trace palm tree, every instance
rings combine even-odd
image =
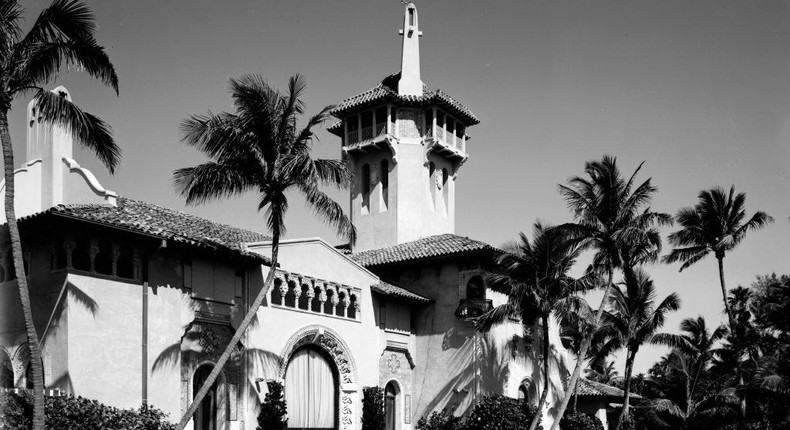
[[[596,345],[592,344],[584,357],[580,356],[581,347],[587,335],[593,331],[592,326],[592,321],[594,317],[594,312],[584,300],[576,307],[563,307],[559,313],[560,317],[560,338],[564,348],[570,352],[575,356],[577,361],[583,361],[591,359],[595,357]],[[578,398],[577,394],[578,386],[578,379],[576,384],[572,386],[568,385],[568,390],[573,390],[573,410],[576,411]],[[591,363],[590,366],[595,367],[597,363]]]
[[[606,274],[607,278],[601,305],[596,312],[593,321],[593,328],[582,343],[579,353],[583,358],[591,346],[593,334],[600,324],[605,304],[613,284],[614,269],[632,266],[656,257],[655,249],[660,249],[660,236],[654,233],[654,226],[671,224],[671,217],[667,214],[652,212],[648,206],[657,190],[649,178],[637,186],[636,176],[644,163],[640,164],[627,181],[623,178],[614,157],[604,155],[601,160],[589,161],[584,165],[588,178],[576,177],[571,178],[568,186],[560,185],[558,189],[573,213],[576,222],[561,225],[583,248],[594,250],[593,269]],[[558,409],[557,418],[550,430],[556,430],[573,394],[571,390],[567,390]],[[567,387],[575,387],[583,365],[582,360],[578,360]]]
[[[625,271],[624,278],[618,287],[614,288],[608,302],[609,309],[604,314],[605,325],[601,328],[601,332],[606,340],[601,349],[601,354],[606,357],[611,353],[622,348],[626,349],[626,358],[623,390],[624,394],[623,406],[616,430],[629,422],[629,410],[630,388],[634,359],[641,346],[646,343],[657,343],[655,337],[656,331],[662,327],[668,313],[679,309],[680,299],[676,293],[672,293],[662,300],[659,304],[655,305],[656,294],[653,282],[644,270],[638,269]]]
[[[14,157],[8,122],[8,114],[15,96],[33,94],[37,109],[42,120],[62,125],[82,145],[94,152],[112,173],[120,160],[120,150],[113,140],[109,126],[97,117],[85,112],[61,95],[45,90],[41,87],[55,79],[62,65],[74,66],[118,92],[118,81],[116,73],[105,51],[95,39],[95,18],[90,8],[77,0],[56,0],[40,14],[30,30],[24,35],[21,29],[22,9],[17,1],[4,1],[0,6],[0,135],[3,149],[5,189],[5,212],[11,244],[14,268],[20,295],[30,351],[34,394],[33,429],[42,429],[44,425],[43,373],[39,340],[33,321],[21,243],[14,205]]]
[[[735,333],[735,319],[727,299],[727,290],[725,282],[723,261],[727,252],[735,248],[743,239],[748,231],[759,230],[773,221],[772,217],[761,211],[754,213],[746,222],[745,193],[736,193],[732,185],[728,194],[721,186],[699,192],[698,203],[693,207],[686,207],[679,210],[675,217],[682,229],[670,234],[669,241],[675,248],[661,260],[667,263],[682,262],[680,269],[682,271],[713,253],[718,262],[719,276],[722,297],[729,322],[731,332]],[[740,363],[738,363],[739,384],[743,385],[743,377]],[[741,401],[742,419],[746,415],[745,398]],[[737,344],[740,339],[734,338]]]
[[[616,369],[614,360],[610,361],[604,359],[593,363],[587,370],[587,378],[594,381],[606,384],[610,384],[618,377],[618,373]]]
[[[282,93],[271,87],[261,76],[249,74],[230,80],[230,91],[236,112],[190,116],[181,123],[182,141],[204,153],[212,160],[197,166],[179,169],[174,172],[174,184],[179,193],[186,198],[187,204],[197,204],[250,191],[257,192],[259,197],[258,211],[265,209],[266,224],[272,235],[271,267],[264,284],[225,350],[178,424],[180,430],[189,422],[199,405],[255,316],[271,286],[276,270],[280,238],[286,231],[284,220],[288,207],[287,192],[298,191],[317,215],[353,243],[356,231],[340,205],[319,189],[322,184],[347,188],[350,176],[341,160],[313,159],[310,154],[314,136],[313,129],[328,119],[332,106],[326,107],[314,116],[310,117],[302,128],[297,127],[297,118],[304,114],[305,104],[301,99],[306,86],[304,78],[298,74],[290,78],[287,91]]]
[[[533,237],[532,241],[522,232],[518,242],[506,244],[503,248],[507,251],[497,259],[496,264],[500,273],[488,276],[489,287],[508,296],[508,302],[495,308],[481,316],[476,323],[479,330],[488,330],[495,324],[506,322],[511,318],[519,318],[524,326],[524,338],[528,336],[528,326],[539,319],[542,330],[543,389],[537,407],[540,412],[545,404],[549,387],[549,321],[552,313],[572,301],[583,300],[573,294],[584,290],[584,281],[578,281],[570,277],[568,273],[576,261],[581,249],[578,245],[568,241],[561,230],[536,222],[533,227]],[[536,428],[542,414],[538,412],[530,424],[530,430]]]
[[[709,380],[708,371],[716,349],[716,344],[726,338],[728,331],[722,324],[711,332],[702,316],[695,318],[685,318],[680,325],[681,334],[660,333],[653,336],[653,342],[672,347],[672,352],[653,367],[649,381],[657,387],[661,397],[653,403],[657,412],[667,415],[675,422],[676,427],[686,429],[693,423],[702,419],[711,418],[712,414],[721,412],[723,406]]]

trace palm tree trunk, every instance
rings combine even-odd
[[[723,260],[724,256],[717,256],[721,289],[725,307],[729,322],[730,330],[736,343],[740,344],[740,341],[737,336],[737,333],[733,315],[727,299],[727,291],[725,282]],[[744,395],[740,393],[740,416],[741,426],[745,422],[746,414],[746,399]],[[739,388],[743,388],[744,382],[743,373],[740,358],[736,356],[736,367],[739,384]],[[734,345],[737,349],[738,349],[738,345]]]
[[[0,136],[4,160],[5,194],[5,211],[11,244],[13,259],[13,264],[21,300],[30,357],[30,364],[33,381],[33,396],[34,400],[33,421],[33,430],[43,430],[45,414],[44,407],[44,392],[43,371],[39,339],[34,324],[29,291],[23,258],[21,240],[14,208],[14,163],[13,148],[8,127],[7,110],[2,110],[0,114]]]
[[[577,379],[575,386],[574,384],[573,397],[573,411],[576,412],[577,412],[578,392],[578,383],[579,381]]]
[[[542,354],[544,379],[542,393],[537,407],[537,411],[532,420],[529,430],[535,430],[541,419],[544,406],[547,398],[549,387],[549,337],[548,316],[542,316],[543,331]]]
[[[273,282],[276,271],[279,248],[279,233],[273,234],[272,245],[271,266],[263,287],[259,292],[223,353],[214,365],[212,371],[207,378],[182,417],[176,428],[178,430],[183,430],[188,423],[192,419],[200,404],[216,380],[224,366],[231,356],[236,346],[241,339],[254,318],[264,299],[268,293]]]
[[[590,332],[585,337],[582,343],[576,365],[574,371],[568,384],[568,388],[576,385],[580,376],[585,356],[592,342],[592,338],[598,328],[609,293],[613,283],[613,268],[610,264],[607,268],[608,275],[608,279],[599,308],[596,312],[594,321]],[[573,396],[573,391],[566,390],[562,401],[557,411],[557,414],[550,430],[558,430],[560,422],[566,410],[571,397]]]
[[[620,430],[624,424],[629,423],[630,419],[629,412],[630,388],[630,383],[632,375],[634,358],[635,358],[636,351],[629,350],[627,355],[624,385],[624,397],[622,410],[615,430]],[[631,429],[630,425],[626,425],[626,429]]]

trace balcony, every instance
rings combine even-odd
[[[431,149],[437,153],[450,159],[458,159],[463,160],[466,158],[465,147],[465,136],[457,136],[453,133],[439,126],[434,126],[433,130],[429,130],[426,137],[430,144]]]
[[[493,309],[492,301],[489,299],[461,299],[459,305],[456,310],[455,315],[460,318],[467,319],[471,319],[476,318]]]
[[[343,150],[349,153],[360,153],[362,154],[388,148],[391,149],[394,156],[393,141],[393,137],[387,134],[387,122],[378,122],[374,124],[365,126],[360,129],[348,131],[346,137],[346,145]],[[394,124],[391,128],[394,129]]]

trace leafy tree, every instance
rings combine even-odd
[[[669,241],[675,248],[662,259],[667,263],[682,262],[680,272],[712,253],[718,262],[719,276],[722,297],[729,320],[730,330],[735,334],[735,318],[727,300],[727,290],[725,282],[723,261],[727,253],[740,244],[747,232],[761,229],[773,221],[772,217],[760,210],[747,219],[745,205],[746,193],[736,193],[733,185],[728,192],[719,187],[701,191],[698,197],[698,203],[692,207],[685,207],[679,210],[675,218],[682,228],[669,236]],[[744,384],[741,366],[737,363],[739,383]],[[746,408],[745,398],[741,405],[742,419],[745,418]],[[735,336],[734,341],[738,343],[739,339]]]
[[[384,398],[384,391],[380,386],[363,387],[363,405],[362,426],[363,430],[384,430],[386,426],[386,422]]]
[[[305,105],[301,98],[307,85],[301,74],[290,78],[287,91],[283,94],[271,87],[261,76],[249,74],[230,80],[230,91],[236,111],[192,116],[181,123],[182,141],[208,156],[212,160],[198,166],[178,169],[174,173],[174,184],[179,193],[186,198],[187,204],[195,204],[252,191],[259,195],[258,211],[265,209],[265,220],[272,237],[271,267],[264,284],[217,363],[179,422],[178,429],[182,430],[190,420],[199,405],[255,316],[273,282],[281,236],[286,232],[285,217],[289,204],[287,196],[290,191],[298,191],[318,216],[351,241],[355,240],[355,229],[339,204],[331,199],[320,188],[321,184],[347,188],[350,177],[342,160],[313,159],[310,154],[314,138],[314,129],[328,119],[332,106],[326,107],[317,114],[309,118],[302,128],[297,127],[297,118],[304,114]]]
[[[646,343],[656,343],[656,331],[662,327],[668,313],[678,310],[680,305],[680,299],[676,293],[670,294],[657,305],[655,304],[656,296],[654,283],[644,271],[639,269],[625,271],[623,282],[617,287],[613,289],[609,298],[608,309],[603,316],[605,324],[601,329],[601,333],[606,340],[600,352],[605,355],[625,347],[626,353],[626,358],[623,390],[624,394],[623,406],[616,429],[618,430],[625,424],[628,429],[631,383],[634,359],[641,346]]]
[[[586,162],[585,169],[588,178],[577,177],[571,178],[568,185],[559,185],[560,192],[574,215],[576,222],[561,225],[582,248],[594,251],[593,269],[606,274],[607,279],[601,304],[595,314],[592,325],[593,329],[581,345],[579,356],[584,357],[591,346],[593,334],[600,324],[605,304],[613,284],[614,269],[622,267],[628,267],[653,258],[660,247],[660,237],[652,233],[654,226],[671,224],[671,217],[667,214],[652,212],[648,206],[658,189],[648,179],[637,186],[636,177],[642,166],[642,162],[627,180],[623,178],[614,157],[604,155],[602,159]],[[556,421],[550,430],[556,430],[572,395],[572,390],[567,390],[558,408]],[[573,387],[577,383],[583,365],[582,360],[578,360],[568,386]]]
[[[283,391],[283,387],[281,383],[274,381],[269,381],[267,384],[268,391],[261,406],[257,421],[258,425],[257,430],[283,430],[287,429],[287,404],[284,398]]]
[[[477,327],[482,330],[488,330],[492,325],[505,322],[512,318],[519,318],[525,327],[524,338],[528,337],[526,326],[538,319],[542,328],[542,356],[544,381],[542,392],[537,407],[541,412],[545,404],[550,384],[549,343],[549,320],[552,313],[570,301],[581,301],[572,294],[585,289],[584,282],[579,282],[568,275],[580,252],[580,247],[567,239],[561,230],[536,222],[533,228],[533,238],[531,242],[525,234],[521,233],[518,242],[504,245],[506,251],[496,261],[497,270],[501,273],[488,276],[489,287],[508,296],[508,302],[498,306],[480,317],[477,322]],[[528,429],[533,430],[538,426],[540,413],[535,415]]]
[[[115,70],[102,46],[95,39],[95,18],[90,8],[77,0],[57,0],[41,12],[30,30],[25,34],[21,30],[22,9],[17,0],[3,1],[0,7],[0,136],[3,149],[5,188],[5,212],[11,244],[13,263],[20,295],[31,357],[34,392],[33,429],[43,429],[44,421],[43,373],[39,341],[33,322],[19,231],[14,206],[15,185],[13,147],[9,131],[8,116],[14,98],[19,95],[34,94],[35,105],[41,120],[62,125],[80,144],[93,151],[112,173],[120,160],[120,151],[111,135],[110,127],[96,116],[83,111],[64,96],[45,90],[41,87],[56,78],[62,65],[73,66],[118,91],[118,80]]]

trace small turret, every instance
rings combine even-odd
[[[401,67],[401,72],[400,79],[398,83],[398,94],[402,95],[423,96],[423,83],[420,76],[420,63],[419,40],[423,33],[419,30],[416,6],[412,3],[408,3],[405,7],[403,28],[398,33],[403,36]]]

